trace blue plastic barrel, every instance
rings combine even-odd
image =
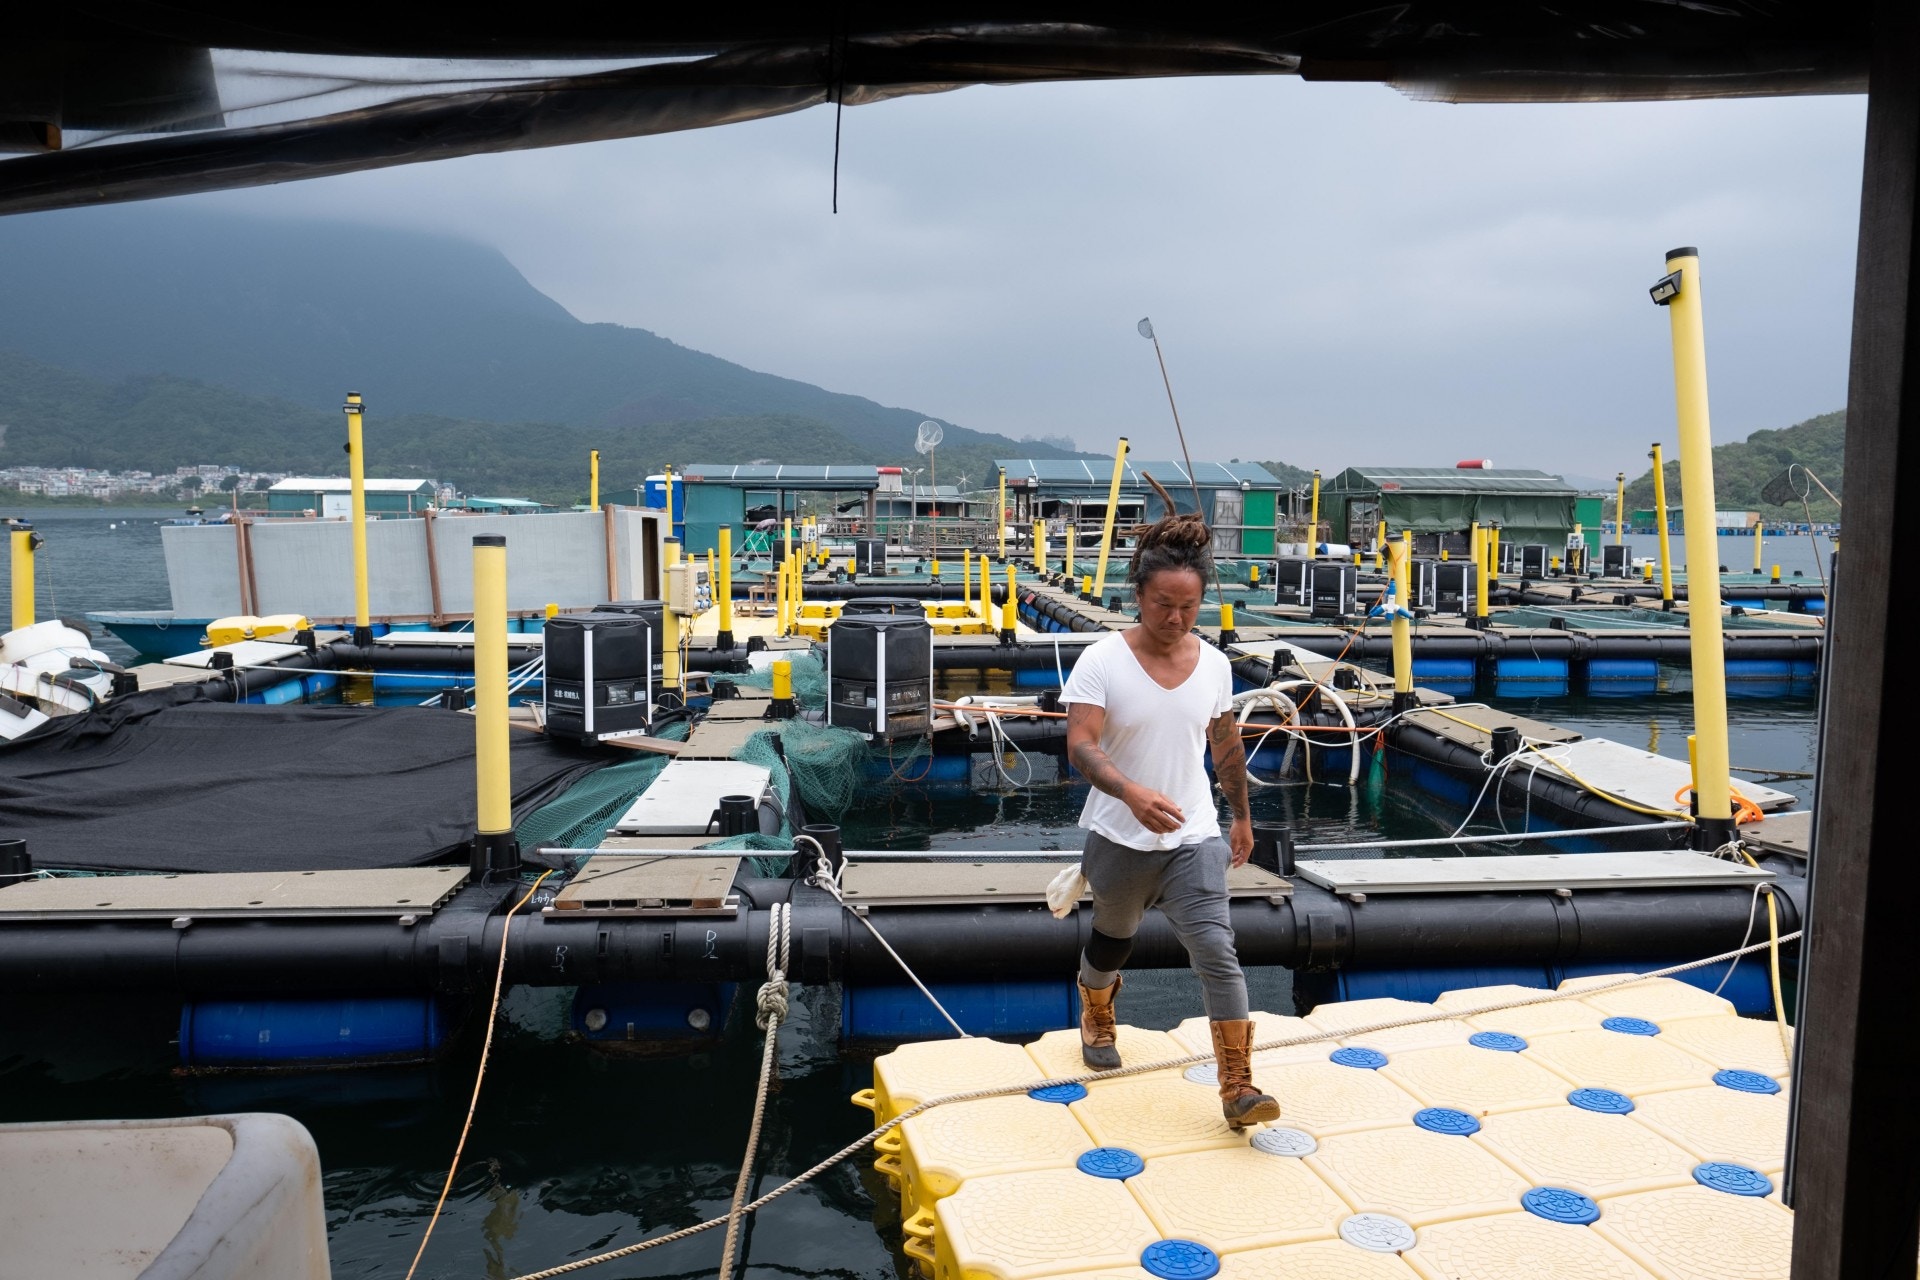
[[[438,1001],[430,996],[358,997],[324,996],[265,1000],[204,1000],[183,1005],[179,1029],[179,1057],[184,1066],[264,1067],[311,1062],[331,1063],[421,1060],[432,1056],[442,1045],[447,1028]]]

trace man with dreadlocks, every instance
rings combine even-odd
[[[1083,650],[1061,694],[1068,707],[1068,759],[1093,786],[1078,824],[1087,831],[1081,868],[1094,893],[1093,931],[1080,965],[1082,1059],[1096,1071],[1118,1068],[1115,1001],[1134,935],[1147,908],[1158,905],[1185,947],[1201,983],[1216,1057],[1223,1115],[1235,1130],[1280,1116],[1280,1104],[1253,1085],[1250,1057],[1253,1025],[1228,913],[1227,870],[1245,863],[1253,848],[1244,751],[1232,705],[1232,673],[1226,658],[1192,632],[1207,582],[1212,578],[1211,531],[1198,513],[1178,513],[1165,490],[1154,483],[1170,515],[1137,529],[1129,573],[1141,621]],[[1233,815],[1228,839],[1223,838],[1202,754],[1207,747]]]

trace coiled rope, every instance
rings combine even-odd
[[[1629,975],[1572,990],[1564,989],[1472,1007],[1387,1020],[1331,1031],[1285,1037],[1252,1045],[1253,1053],[1372,1034],[1439,1021],[1455,1020],[1591,995],[1739,959],[1748,954],[1800,939],[1804,931],[1796,930],[1774,938],[1702,959],[1637,975]],[[1030,1092],[1038,1088],[1074,1083],[1086,1084],[1213,1061],[1213,1053],[1198,1054],[1068,1077],[1047,1078],[1022,1084],[993,1087],[942,1096],[915,1105],[747,1205],[741,1212],[751,1214],[830,1170],[912,1118],[943,1105]],[[546,1280],[695,1236],[729,1221],[730,1214],[614,1250],[518,1277],[513,1280]]]

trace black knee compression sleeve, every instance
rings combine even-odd
[[[1113,938],[1094,928],[1085,949],[1085,959],[1092,969],[1103,972],[1112,972],[1122,969],[1130,955],[1133,944],[1132,938]]]

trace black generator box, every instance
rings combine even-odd
[[[1525,544],[1518,548],[1520,554],[1518,571],[1523,578],[1537,580],[1547,578],[1549,570],[1549,548],[1544,544]]]
[[[593,612],[627,614],[640,617],[647,623],[651,634],[651,648],[653,669],[657,672],[661,669],[663,655],[664,633],[664,602],[657,599],[644,600],[616,601],[595,606]]]
[[[1464,616],[1475,612],[1477,596],[1477,568],[1471,561],[1450,561],[1434,563],[1434,598],[1431,607],[1437,615]]]
[[[828,724],[858,732],[872,740],[889,742],[929,735],[933,709],[933,630],[923,611],[915,616],[879,614],[842,614],[829,628],[827,649],[828,703]]]
[[[1415,558],[1409,563],[1409,608],[1433,611],[1436,607],[1438,572],[1443,562],[1433,559]]]
[[[1622,544],[1602,544],[1602,576],[1610,578],[1628,578],[1631,574],[1631,549]]]
[[[1310,616],[1318,618],[1336,618],[1351,617],[1357,613],[1357,588],[1358,568],[1350,562],[1315,562],[1310,567]]]
[[[634,613],[596,612],[556,616],[545,623],[544,727],[549,737],[578,742],[592,742],[611,736],[646,732],[651,720],[654,687],[653,670],[658,634],[642,616]]]
[[[862,575],[883,575],[887,573],[887,544],[885,538],[861,538],[855,540],[854,556],[856,572]]]
[[[1306,607],[1311,603],[1311,571],[1314,561],[1304,557],[1280,557],[1275,564],[1275,604]]]

